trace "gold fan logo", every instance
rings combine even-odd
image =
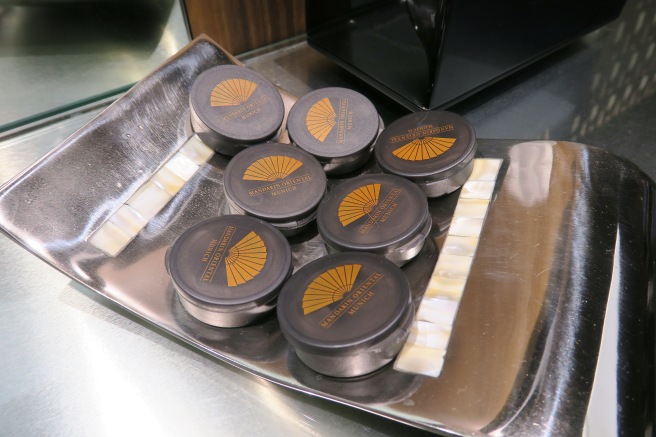
[[[344,294],[350,291],[354,284],[360,269],[362,265],[356,264],[350,264],[333,268],[323,273],[312,282],[305,291],[303,297],[303,310],[305,315],[331,304],[343,298]]]
[[[243,180],[252,181],[256,181],[271,182],[271,183],[251,188],[248,191],[249,196],[257,196],[268,194],[272,196],[276,196],[298,190],[298,185],[311,181],[313,177],[309,174],[304,174],[290,177],[294,172],[303,166],[303,162],[287,156],[271,156],[256,160],[244,171]]]
[[[338,216],[342,226],[346,226],[371,212],[373,208],[377,205],[379,197],[381,184],[369,184],[354,190],[345,197],[340,204],[338,210]]]
[[[365,235],[371,230],[374,224],[379,223],[385,223],[399,206],[397,199],[402,192],[401,188],[393,187],[388,194],[384,197],[383,201],[379,203],[380,191],[380,184],[368,184],[354,190],[343,199],[338,208],[338,217],[343,228],[363,217],[368,217],[364,224],[357,230],[360,234]]]
[[[345,142],[346,138],[346,131],[352,128],[353,122],[353,116],[352,111],[349,111],[349,98],[343,98],[339,99],[339,109],[336,111],[328,98],[323,98],[312,105],[306,116],[306,126],[309,132],[314,138],[323,143],[336,125],[337,127],[337,134],[335,140],[336,144],[341,144]]]
[[[243,178],[245,180],[272,181],[283,179],[288,176],[304,164],[302,162],[287,156],[272,156],[268,157],[262,158],[254,162],[245,170]]]
[[[376,294],[372,287],[385,276],[377,272],[373,273],[356,288],[355,283],[361,268],[361,264],[346,264],[327,270],[316,278],[305,290],[302,301],[303,312],[306,315],[337,302],[340,304],[318,323],[324,328],[329,328],[339,319],[346,314],[353,316]]]
[[[270,95],[266,93],[262,94],[259,98],[252,100],[251,98],[258,85],[254,82],[243,79],[229,79],[219,83],[213,89],[210,95],[210,105],[213,107],[228,107],[239,107],[229,112],[219,114],[220,119],[225,122],[229,122],[236,119],[247,120],[256,115],[262,112],[262,107],[272,101]]]
[[[426,138],[416,139],[393,151],[392,153],[399,158],[404,160],[411,161],[427,160],[439,156],[451,148],[456,139],[454,138],[442,138],[428,137]]]
[[[228,286],[231,287],[243,284],[251,280],[260,273],[267,259],[267,249],[265,244],[261,237],[252,231],[236,244],[229,249],[229,255],[225,260],[227,278]]]
[[[328,98],[323,98],[317,102],[311,107],[306,116],[306,126],[311,135],[319,141],[323,143],[325,139],[332,130],[336,123],[337,118],[337,114],[334,109]]]
[[[454,124],[449,124],[437,126],[431,124],[427,125],[422,125],[412,129],[401,135],[393,136],[388,139],[391,144],[403,142],[405,144],[391,152],[398,158],[409,161],[427,160],[438,156],[449,150],[455,142],[457,138],[443,137],[434,137],[434,135],[455,130]]]
[[[257,87],[256,83],[243,79],[230,79],[221,82],[215,86],[211,93],[210,99],[210,103],[212,107],[235,106],[241,105],[246,102]]]

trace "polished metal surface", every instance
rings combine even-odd
[[[301,364],[290,352],[274,317],[248,328],[222,329],[205,326],[184,313],[165,271],[164,254],[176,237],[194,222],[227,211],[222,186],[222,173],[228,159],[217,154],[117,258],[109,258],[84,241],[98,225],[131,195],[185,139],[188,90],[200,70],[230,59],[209,41],[198,40],[3,189],[0,195],[0,222],[5,232],[35,255],[105,297],[197,349],[275,383],[428,430],[459,435],[482,434],[511,435],[523,434],[567,435],[583,433],[586,422],[594,424],[599,414],[613,413],[618,432],[652,430],[653,380],[653,335],[652,182],[634,166],[602,150],[575,143],[547,141],[531,142],[480,140],[479,156],[504,159],[504,164],[456,322],[442,375],[437,379],[401,374],[389,368],[351,382],[322,377]],[[455,204],[456,194],[429,201],[434,227],[419,256],[404,267],[416,301],[422,296]],[[292,240],[294,264],[298,267],[326,253],[319,238],[310,230]],[[590,395],[602,390],[601,372],[609,373],[616,390],[614,397]],[[618,360],[598,366],[600,351],[617,350]],[[83,347],[102,355],[103,338],[90,338]],[[82,390],[83,381],[71,381],[72,386]],[[66,279],[51,272],[63,287]],[[618,317],[615,326],[604,315]],[[7,333],[18,329],[7,321]]]
[[[349,435],[425,435],[422,431],[341,405],[277,386],[205,354],[61,273],[0,233],[0,296],[2,311],[0,318],[0,348],[4,357],[0,362],[0,433],[4,436],[48,435],[84,436],[149,435],[167,436],[194,435],[241,435],[258,436],[331,435],[337,430]],[[88,122],[98,111],[76,114],[43,128],[0,142],[0,183],[4,184]],[[254,335],[245,335],[242,343],[252,350],[259,348]]]

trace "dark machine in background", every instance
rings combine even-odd
[[[306,2],[306,12],[308,43],[333,59],[342,66],[410,109],[414,110],[446,107],[613,20],[620,14],[625,0],[581,0],[574,2],[559,0],[516,0],[504,1],[466,0],[457,1],[441,0],[315,0]]]

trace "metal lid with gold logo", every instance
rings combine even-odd
[[[383,172],[397,175],[411,180],[422,188],[428,197],[435,197],[450,193],[461,187],[467,179],[473,168],[473,160],[476,150],[476,136],[472,125],[465,119],[457,114],[445,111],[424,111],[405,116],[390,124],[380,135],[376,142],[375,153],[378,164]]]
[[[224,186],[226,197],[232,212],[253,216],[264,220],[274,225],[286,235],[292,235],[301,231],[315,219],[317,207],[326,191],[326,176],[321,166],[313,156],[294,146],[275,143],[249,148],[241,152],[230,161],[224,173]]]
[[[393,359],[401,348],[414,315],[414,310],[408,281],[403,272],[387,259],[374,254],[350,252],[330,255],[309,263],[294,274],[283,287],[279,299],[277,313],[283,334],[294,347],[301,361],[316,371],[328,375],[342,377],[358,376],[374,371]]]
[[[166,266],[183,307],[194,317],[208,324],[223,327],[243,326],[274,308],[279,289],[292,272],[290,246],[282,234],[272,226],[260,220],[249,217],[227,215],[203,221],[184,232],[175,242],[166,256]]]
[[[191,123],[194,130],[206,144],[222,154],[233,155],[245,147],[268,141],[276,137],[280,130],[284,115],[284,107],[282,99],[276,87],[260,74],[247,68],[233,65],[221,65],[209,69],[200,74],[194,83],[190,92]]]
[[[430,230],[432,222],[426,197],[416,185],[407,180],[397,176],[381,174],[369,174],[344,181],[331,190],[319,207],[317,218],[318,230],[330,251],[362,251],[380,254],[400,265],[406,262],[418,254]]]
[[[374,142],[380,130],[381,122],[375,107],[365,96],[352,90],[344,88],[331,87],[316,90],[304,95],[294,104],[288,116],[287,127],[290,139],[293,143],[315,156],[323,166],[327,174],[343,174],[364,164],[370,156]]]

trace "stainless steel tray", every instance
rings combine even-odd
[[[645,430],[655,393],[641,388],[653,381],[653,302],[648,284],[653,279],[652,226],[653,184],[637,168],[601,150],[575,143],[479,140],[479,156],[505,159],[456,322],[442,375],[438,379],[399,373],[388,366],[371,375],[353,380],[340,380],[319,375],[300,363],[281,334],[274,315],[255,326],[233,329],[210,328],[187,315],[175,295],[164,266],[164,254],[174,239],[195,222],[227,212],[221,180],[228,158],[216,154],[116,258],[108,257],[86,242],[88,236],[166,161],[188,137],[188,92],[197,74],[212,66],[235,61],[212,41],[200,37],[29,169],[4,186],[0,192],[0,226],[6,234],[63,273],[204,352],[282,386],[335,401],[434,432],[460,435],[581,434],[589,423],[615,422],[615,429]],[[457,199],[457,193],[429,203],[434,225],[429,240],[418,257],[404,267],[417,302],[424,292]],[[327,253],[314,228],[291,240],[296,268]],[[616,383],[615,397],[597,395],[599,380],[610,380]],[[363,172],[377,171],[371,163]]]

